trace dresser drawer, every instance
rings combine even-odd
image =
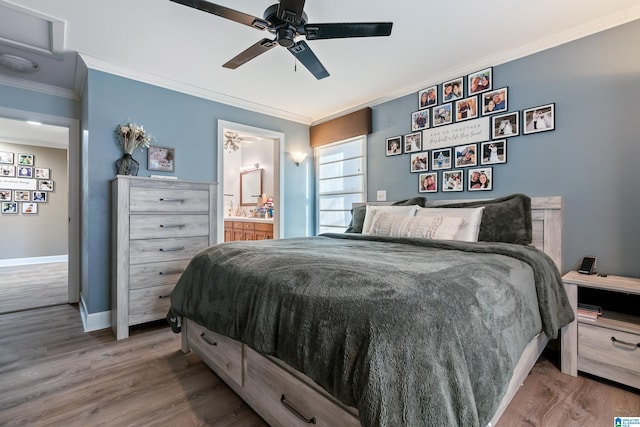
[[[591,374],[608,378],[640,389],[640,349],[637,345],[640,341],[640,335],[615,330],[579,322],[578,327],[578,369]]]
[[[137,324],[165,318],[170,306],[170,295],[175,285],[163,285],[153,287],[131,290],[129,297],[129,325]]]
[[[209,212],[209,192],[202,190],[196,190],[165,188],[155,188],[131,187],[130,192],[130,212]]]
[[[204,215],[131,215],[130,220],[130,239],[164,238],[197,236],[209,236],[209,215]]]
[[[184,260],[155,263],[150,263],[131,265],[129,272],[129,288],[133,290],[143,288],[162,285],[175,285],[181,276],[184,270],[190,261],[188,258]]]
[[[179,260],[190,259],[196,254],[208,246],[208,237],[189,237],[185,238],[158,239],[136,240],[130,241],[130,255],[129,259],[131,264],[173,261]]]
[[[360,427],[359,420],[345,409],[327,398],[319,396],[316,390],[293,375],[279,369],[275,363],[260,355],[246,346],[245,353],[247,374],[245,387],[247,394],[252,401],[259,401],[261,407],[265,412],[259,413],[272,426],[292,427],[299,426],[307,426],[311,423],[322,426]],[[298,416],[294,414],[294,410],[298,412],[301,416],[309,421],[304,421]],[[316,385],[317,391],[321,388]]]
[[[212,332],[192,321],[188,321],[187,334],[192,349],[211,366],[212,364],[216,366],[226,374],[230,378],[239,385],[243,385],[242,365],[243,357],[242,355],[243,347],[241,343],[225,336]]]

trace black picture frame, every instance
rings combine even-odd
[[[493,67],[488,67],[488,68],[472,73],[467,76],[467,87],[468,89],[467,94],[470,96],[479,94],[488,91],[492,90],[493,78]]]
[[[460,169],[452,169],[454,170],[443,171],[442,176],[442,192],[460,192],[464,191],[464,170]]]
[[[386,156],[391,156],[398,155],[402,154],[402,136],[393,136],[395,137],[386,138],[385,144],[386,152]]]
[[[454,147],[455,168],[466,167],[477,166],[477,144],[473,143],[474,144],[466,144]]]
[[[430,172],[428,173],[423,173],[419,174],[419,178],[418,180],[419,186],[418,191],[422,193],[431,193],[438,192],[438,172]],[[430,179],[433,181],[428,181]]]
[[[429,128],[430,126],[430,118],[429,109],[426,109],[417,111],[411,113],[411,131],[413,132]]]
[[[439,170],[450,169],[452,166],[452,156],[451,158],[452,148],[445,148],[443,149],[436,149],[432,150],[431,155],[431,160],[432,170]]]
[[[497,139],[518,136],[520,132],[519,123],[519,110],[505,114],[497,115],[491,117],[491,139]]]
[[[477,96],[472,96],[455,101],[456,122],[459,122],[467,120],[474,119],[478,117],[478,107]]]
[[[433,108],[433,127],[451,124],[453,121],[452,103],[448,103],[446,104],[442,104]]]
[[[447,81],[442,84],[442,103],[450,102],[464,98],[464,77],[460,77],[455,79]]]
[[[547,131],[555,130],[555,103],[548,104],[536,107],[522,110],[523,128],[523,135],[537,133]]]
[[[425,172],[429,170],[428,159],[428,152],[420,152],[411,154],[410,159],[410,172],[413,173],[421,172]]]
[[[468,191],[491,191],[493,188],[493,183],[494,179],[492,167],[483,167],[481,168],[477,168],[469,169],[467,173],[468,179]],[[488,181],[483,182],[483,175]]]
[[[421,90],[418,93],[418,109],[423,109],[428,108],[434,106],[438,104],[438,91],[437,85],[434,85]]]
[[[481,100],[482,115],[485,116],[498,113],[506,112],[508,108],[508,87],[505,87],[486,92],[481,95]],[[499,100],[495,98],[499,96]]]
[[[422,132],[414,132],[409,134],[404,135],[404,153],[410,153],[420,151],[422,151]]]
[[[500,140],[495,140],[481,143],[480,150],[481,155],[480,160],[480,164],[483,165],[502,164],[507,162],[507,139],[502,139]]]

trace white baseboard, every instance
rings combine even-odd
[[[82,294],[80,300],[80,313],[83,325],[84,332],[89,332],[104,329],[111,328],[111,311],[107,311],[96,313],[87,314],[86,305]]]
[[[47,263],[62,262],[68,262],[68,255],[57,255],[55,256],[34,257],[24,258],[20,258],[0,260],[0,267],[27,265]]]

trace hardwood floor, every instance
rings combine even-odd
[[[180,339],[162,322],[131,328],[131,338],[116,342],[110,330],[84,333],[77,308],[69,304],[0,315],[0,426],[81,426],[94,425],[117,426],[201,426],[206,425],[223,427],[268,426],[265,422],[254,412],[193,353],[183,354],[180,350]],[[613,426],[613,416],[640,416],[640,393],[583,377],[573,378],[560,373],[552,359],[542,356],[499,423],[497,427],[530,426]]]
[[[62,304],[68,302],[68,262],[57,262],[28,265],[4,267],[0,267],[0,314],[29,309]]]

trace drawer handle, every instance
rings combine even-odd
[[[618,343],[624,345],[630,346],[636,348],[640,348],[640,342],[635,344],[633,343],[620,340],[619,340],[612,336],[610,340],[614,343]]]
[[[307,419],[288,402],[284,394],[282,394],[280,401],[285,407],[286,408],[295,415],[301,420],[308,424],[316,424],[316,418],[314,417]]]
[[[217,346],[217,342],[213,341],[208,337],[206,336],[204,332],[200,334],[200,336],[203,341],[208,344],[212,346]]]
[[[184,228],[185,226],[185,224],[167,224],[169,225],[160,224],[160,227],[163,228]]]
[[[180,251],[185,249],[184,245],[183,247],[165,248],[160,248],[159,251],[163,252]]]
[[[184,272],[184,269],[173,269],[175,270],[161,271],[160,270],[159,275],[167,275],[176,274],[180,274]]]
[[[159,295],[158,297],[159,299],[168,298],[172,295],[170,294],[166,295]]]
[[[179,203],[184,203],[185,199],[169,198],[160,198],[159,200],[160,202]]]

